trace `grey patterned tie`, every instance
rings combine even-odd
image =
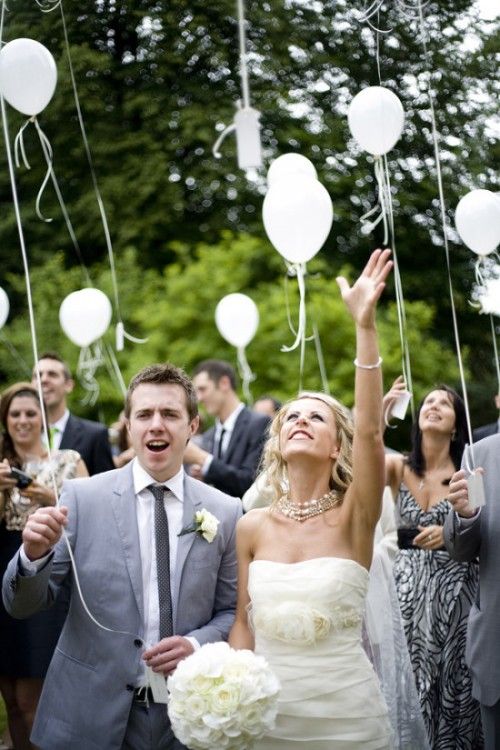
[[[155,498],[154,516],[156,551],[156,558],[159,604],[159,639],[173,635],[172,607],[170,579],[170,560],[168,520],[164,505],[164,495],[168,488],[161,485],[149,485],[148,488]]]

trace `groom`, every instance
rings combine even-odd
[[[65,579],[72,576],[72,593],[69,614],[48,671],[31,738],[41,750],[178,750],[183,747],[172,734],[164,701],[165,679],[182,659],[204,643],[226,639],[234,617],[236,587],[235,525],[241,513],[241,502],[185,475],[182,466],[184,448],[198,426],[196,394],[186,373],[170,364],[147,366],[132,379],[127,393],[125,411],[136,459],[126,467],[85,479],[66,482],[58,507],[41,508],[30,517],[23,533],[23,546],[10,563],[3,581],[3,597],[12,616],[23,618],[51,605]],[[64,526],[77,564],[74,572],[62,533]],[[194,516],[199,510],[207,521],[206,529],[199,529]],[[79,579],[85,606],[77,591],[75,572]]]

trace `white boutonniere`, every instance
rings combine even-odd
[[[215,516],[205,509],[196,512],[192,524],[183,528],[178,535],[179,536],[195,532],[199,533],[208,543],[212,543],[216,536],[219,523],[219,521]]]

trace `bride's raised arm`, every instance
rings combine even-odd
[[[356,329],[355,390],[355,417],[353,447],[353,480],[346,494],[345,507],[351,518],[369,531],[373,529],[379,518],[384,481],[384,450],[381,423],[382,398],[383,394],[381,365],[375,321],[375,314],[377,303],[385,287],[385,281],[393,265],[390,259],[390,249],[374,251],[360,276],[352,286],[341,276],[337,280],[343,299],[355,323]]]

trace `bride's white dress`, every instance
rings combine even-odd
[[[292,750],[307,744],[307,750],[385,750],[391,747],[391,731],[386,708],[375,673],[361,644],[361,626],[369,577],[366,569],[351,559],[322,557],[291,564],[261,560],[252,561],[249,570],[250,617],[255,634],[255,652],[265,656],[281,683],[277,722],[274,731],[255,745],[258,750]]]

